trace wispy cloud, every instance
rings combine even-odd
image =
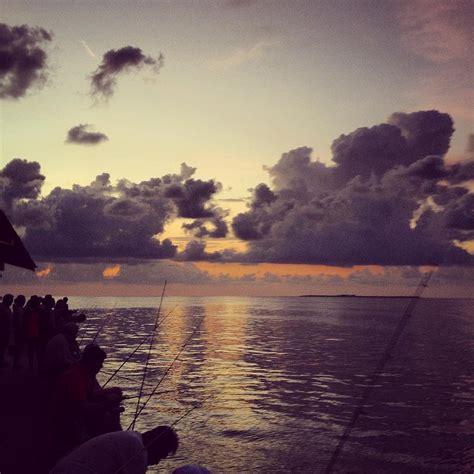
[[[209,61],[209,69],[215,71],[221,71],[230,69],[241,65],[248,62],[257,61],[263,58],[266,50],[270,47],[278,43],[278,41],[262,40],[250,47],[246,48],[236,48],[228,55],[218,58],[214,58]]]
[[[96,59],[97,57],[97,55],[95,53],[84,40],[80,40],[80,44],[81,44],[88,55],[92,58]]]
[[[447,2],[427,0],[416,0],[402,3],[398,17],[400,25],[400,43],[410,53],[417,56],[425,61],[425,66],[409,94],[413,99],[415,107],[426,108],[435,107],[453,114],[456,118],[471,119],[473,115],[472,105],[474,98],[474,91],[472,79],[472,73],[474,66],[474,57],[470,51],[472,42],[472,2],[463,0]]]
[[[472,40],[471,31],[472,26],[469,20],[472,3],[460,1],[445,2],[428,0],[418,0],[403,4],[399,16],[402,29],[402,44],[410,51],[432,62],[443,63],[468,57]]]

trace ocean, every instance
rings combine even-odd
[[[323,472],[360,399],[361,395],[409,301],[395,298],[199,297],[165,297],[151,353],[142,402],[152,395],[137,420],[135,430],[144,431],[160,424],[175,424],[181,443],[178,452],[148,472],[169,472],[177,466],[190,463],[201,464],[215,473],[264,472]],[[474,469],[474,333],[473,300],[421,299],[339,456],[333,472],[370,473],[426,473],[441,472],[472,473]],[[79,334],[82,344],[95,340],[109,353],[100,378],[103,383],[152,330],[160,302],[159,298],[77,298],[70,298],[70,307],[84,309],[88,317]],[[147,341],[124,366],[110,384],[120,386],[129,398],[138,394],[149,343]],[[135,415],[137,398],[124,400],[123,427],[127,428]]]

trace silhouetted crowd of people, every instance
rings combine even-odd
[[[0,304],[0,367],[8,366],[7,358],[10,354],[13,359],[13,369],[18,370],[22,369],[21,363],[26,351],[29,371],[58,372],[79,359],[79,348],[75,340],[78,329],[78,323],[85,321],[85,315],[69,309],[67,296],[56,301],[50,294],[43,297],[32,295],[27,302],[24,295],[13,296],[5,293]],[[54,340],[53,347],[49,347]]]
[[[85,315],[69,309],[67,297],[55,300],[51,295],[40,297],[35,295],[26,300],[25,296],[5,294],[0,305],[0,367],[5,368],[10,366],[15,372],[25,369],[38,374],[46,380],[48,415],[52,437],[51,456],[52,473],[145,473],[148,465],[153,465],[177,450],[179,442],[176,432],[170,426],[160,426],[143,434],[133,431],[122,431],[120,420],[123,396],[122,391],[119,387],[102,388],[96,379],[108,354],[99,345],[89,344],[81,351],[77,339],[80,323],[86,320]],[[208,470],[199,466],[187,465],[172,471],[178,474],[207,474]],[[27,358],[28,367],[23,367],[21,362]]]

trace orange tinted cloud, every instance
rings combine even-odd
[[[36,275],[41,278],[47,277],[51,272],[52,270],[52,266],[48,266],[48,267],[42,270],[36,272]]]
[[[105,268],[102,273],[104,278],[109,279],[115,278],[116,277],[120,275],[121,270],[121,266],[118,264],[113,266],[107,267]]]
[[[384,273],[384,267],[375,265],[346,267],[341,267],[321,265],[289,264],[270,264],[272,263],[245,265],[237,263],[194,262],[200,270],[208,272],[212,276],[222,274],[226,274],[233,277],[239,277],[250,274],[254,274],[258,278],[262,278],[267,274],[273,274],[279,276],[320,276],[324,277],[337,276],[345,279],[354,273],[366,271],[374,275],[380,275]]]

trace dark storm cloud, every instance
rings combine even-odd
[[[166,192],[166,196],[172,199],[175,203],[178,209],[178,216],[185,218],[209,218],[213,216],[213,210],[205,206],[211,197],[220,190],[220,186],[212,180],[208,181],[189,179],[182,185],[173,185],[169,186]]]
[[[108,138],[105,134],[98,132],[94,132],[90,131],[90,124],[80,124],[70,129],[67,134],[66,142],[71,144],[92,145],[96,145],[100,143],[108,140]]]
[[[73,261],[87,258],[97,261],[127,259],[173,258],[176,254],[176,246],[168,239],[160,240],[156,237],[163,233],[166,224],[183,214],[183,207],[192,210],[192,214],[200,216],[200,224],[204,230],[208,219],[210,224],[209,235],[222,232],[224,212],[212,204],[213,195],[221,188],[216,182],[191,179],[195,169],[183,163],[179,174],[171,174],[136,183],[123,179],[112,185],[109,174],[103,173],[87,186],[73,185],[72,189],[56,187],[45,197],[39,196],[44,177],[40,173],[39,164],[17,159],[6,165],[0,173],[0,200],[8,204],[13,224],[23,228],[23,241],[34,257],[52,260],[69,259]],[[190,199],[196,199],[195,207],[190,203]]]
[[[40,164],[36,162],[30,162],[17,158],[15,158],[7,164],[4,168],[0,170],[0,207],[9,210],[14,200],[27,199],[36,199],[39,195],[45,178],[40,172]]]
[[[465,193],[459,200],[453,200],[447,208],[444,214],[444,218],[447,226],[456,230],[468,232],[471,236],[474,231],[474,194]]]
[[[417,265],[434,263],[459,264],[473,263],[473,257],[453,243],[454,239],[463,242],[474,239],[474,232],[472,228],[473,194],[459,184],[473,179],[473,160],[450,166],[442,158],[448,149],[453,126],[450,116],[434,111],[427,111],[410,114],[398,113],[391,116],[388,123],[358,130],[335,140],[332,147],[335,167],[311,161],[311,148],[303,147],[284,153],[277,164],[267,169],[273,182],[271,187],[261,184],[255,188],[249,210],[235,217],[231,225],[237,237],[250,242],[248,260],[261,262],[310,263],[347,265],[358,264],[403,265]]]
[[[210,228],[206,225],[206,221],[198,219],[190,223],[186,223],[182,225],[182,228],[192,233],[195,237],[199,238],[203,238],[207,236],[214,238],[223,238],[227,236],[228,231],[228,227],[223,217],[217,216],[209,220],[209,223],[213,226]]]
[[[452,119],[448,114],[444,114],[433,111],[416,112],[411,114],[395,113],[389,119],[387,124],[383,124],[368,128],[360,128],[347,135],[342,135],[332,143],[333,160],[337,165],[335,176],[344,182],[356,176],[368,177],[373,174],[380,176],[397,165],[407,166],[416,161],[430,155],[444,156],[448,150],[451,136],[454,131]]]
[[[409,159],[412,162],[430,155],[438,155],[442,156],[446,154],[449,148],[451,137],[454,131],[453,122],[451,118],[448,114],[433,110],[411,113],[394,113],[387,122],[399,128],[407,143]]]
[[[47,54],[43,47],[44,43],[51,41],[53,35],[42,28],[36,27],[32,27],[25,25],[12,27],[0,22],[0,98],[18,99],[24,96],[28,90],[34,87],[41,87],[45,82],[47,75]]]
[[[188,243],[183,251],[177,256],[178,260],[187,261],[219,261],[222,259],[222,255],[218,252],[209,253],[205,251],[206,245],[204,241],[193,240]]]
[[[102,61],[98,68],[91,76],[91,95],[100,99],[109,99],[114,93],[118,76],[123,73],[134,70],[139,70],[147,66],[153,73],[158,74],[164,62],[164,58],[161,53],[156,59],[150,56],[145,55],[140,48],[129,46],[114,50],[110,50],[103,55]]]

